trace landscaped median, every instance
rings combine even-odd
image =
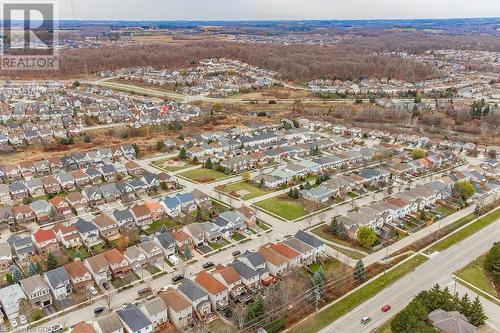
[[[320,311],[315,315],[302,322],[289,330],[289,332],[299,333],[317,332],[349,312],[378,293],[385,288],[392,284],[405,275],[413,271],[427,260],[425,256],[418,254],[405,262],[387,271],[385,275],[381,275],[365,285],[331,305]]]
[[[477,232],[486,227],[497,220],[500,216],[500,209],[497,209],[473,222],[445,238],[434,245],[425,251],[425,252],[429,254],[437,251],[441,251],[445,250],[450,247],[462,240],[472,235]]]

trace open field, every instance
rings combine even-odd
[[[163,159],[161,160],[156,160],[152,162],[152,164],[167,171],[173,172],[185,169],[193,166],[196,164],[193,164],[189,161],[176,161],[172,159]]]
[[[206,183],[227,177],[224,173],[210,169],[202,168],[198,169],[197,169],[184,172],[179,174],[179,176],[190,179],[190,180],[201,183]]]
[[[426,253],[432,253],[436,251],[442,251],[450,247],[460,241],[475,233],[497,220],[500,216],[500,210],[496,210],[479,219],[471,224],[458,231],[446,238],[440,241],[427,250]]]
[[[456,272],[456,276],[462,279],[480,289],[487,293],[498,297],[495,287],[488,277],[483,269],[484,255],[483,255],[472,262],[462,269]]]
[[[323,208],[323,206],[315,204],[306,200],[299,199],[295,200],[284,196],[277,197],[268,199],[256,203],[256,207],[257,206],[285,219],[291,221],[302,217],[308,214]]]
[[[428,259],[421,255],[417,255],[400,265],[386,272],[386,274],[379,277],[339,301],[335,304],[323,310],[319,311],[316,315],[311,317],[300,324],[290,329],[290,332],[297,333],[311,333],[319,331],[347,313],[379,292],[399,279],[406,274],[412,271]]]
[[[239,182],[227,185],[223,187],[223,192],[242,198],[243,200],[247,200],[255,198],[263,195],[274,191],[264,188],[260,188],[257,184],[243,181],[244,182]]]
[[[345,240],[341,240],[335,237],[330,233],[325,231],[326,225],[321,225],[319,226],[314,228],[310,230],[312,233],[318,236],[331,242],[336,243],[340,245],[347,246],[354,249],[360,250],[364,252],[368,252],[370,251],[366,249],[355,245]]]

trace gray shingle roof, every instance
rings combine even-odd
[[[142,313],[136,305],[132,304],[128,304],[125,308],[115,311],[121,319],[133,332],[137,332],[139,330],[143,329],[152,324],[150,320]]]

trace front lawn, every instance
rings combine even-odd
[[[291,199],[286,196],[280,196],[267,199],[256,203],[256,207],[257,206],[274,214],[286,220],[292,221],[299,218],[303,217],[310,213],[314,212],[326,206],[321,205],[302,199]]]
[[[256,184],[252,182],[248,182],[242,181],[244,182],[239,182],[224,186],[223,192],[228,193],[232,195],[244,199],[242,200],[247,200],[251,199],[273,192],[271,189],[261,188]]]
[[[462,269],[456,272],[456,276],[462,279],[478,288],[491,295],[496,296],[496,291],[495,287],[488,277],[483,269],[484,255],[483,255],[472,262]]]
[[[359,194],[358,194],[354,192],[348,192],[347,195],[351,198],[355,198],[359,197]]]
[[[223,247],[224,245],[218,242],[209,242],[208,244],[213,250],[217,250]]]
[[[232,239],[235,241],[240,241],[246,239],[246,238],[243,234],[239,233],[236,233],[232,235],[231,238]]]
[[[352,293],[335,304],[319,312],[314,316],[291,328],[289,332],[296,333],[311,333],[318,332],[359,305],[373,297],[382,290],[395,282],[406,274],[411,272],[417,267],[427,260],[426,256],[418,255],[400,265],[386,272],[386,274],[381,276]]]
[[[472,223],[463,228],[440,241],[426,251],[427,253],[431,253],[437,251],[442,251],[450,247],[460,241],[468,237],[484,228],[492,223],[497,220],[500,216],[500,210],[495,210],[497,211],[492,212]]]
[[[215,170],[203,168],[199,168],[201,169],[197,169],[184,172],[179,174],[179,176],[189,179],[196,182],[202,183],[206,183],[227,177],[227,175],[221,172]]]
[[[136,274],[132,272],[129,273],[123,277],[114,279],[111,280],[111,284],[117,289],[121,288],[128,285],[134,281],[139,280],[139,276]]]
[[[445,217],[450,215],[456,212],[456,210],[448,206],[444,205],[440,205],[434,209],[434,211],[444,216]]]

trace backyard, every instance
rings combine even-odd
[[[210,182],[227,177],[227,175],[222,172],[211,169],[201,168],[197,169],[196,169],[183,172],[178,175],[179,176],[189,179],[196,182],[202,183],[206,183]]]
[[[247,200],[255,198],[263,195],[268,193],[272,193],[273,191],[269,189],[264,188],[260,188],[257,183],[242,181],[244,182],[239,182],[230,184],[223,187],[222,191],[224,192],[243,199],[243,200]]]
[[[312,233],[322,238],[334,243],[352,248],[353,252],[357,252],[355,250],[361,251],[364,253],[370,252],[371,251],[361,247],[354,244],[353,243],[346,240],[342,240],[334,236],[334,235],[327,231],[328,229],[328,225],[321,225],[319,226],[314,228],[310,230]],[[343,252],[341,251],[339,250],[339,252]]]
[[[164,225],[166,229],[171,229],[176,227],[180,225],[181,224],[177,221],[169,217],[167,217],[160,220],[156,221],[154,221],[145,231],[145,233],[149,235],[154,234],[159,231],[160,231]]]

